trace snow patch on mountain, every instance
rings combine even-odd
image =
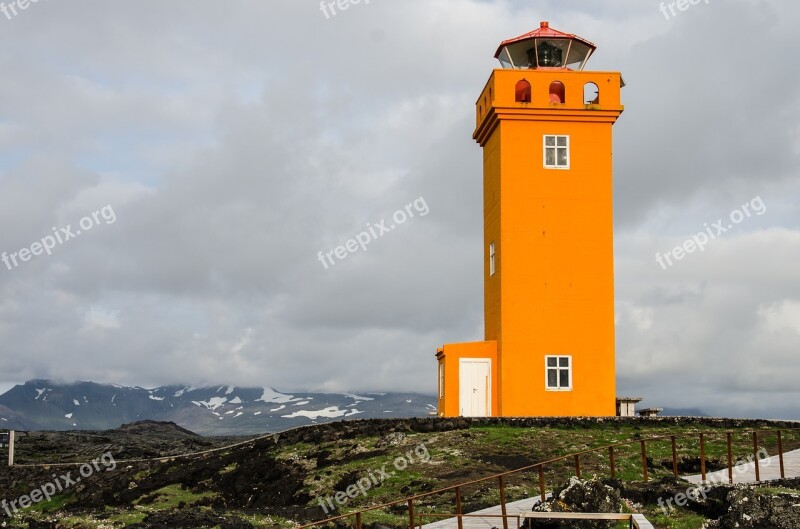
[[[297,399],[292,395],[288,395],[276,392],[276,391],[270,388],[263,388],[263,393],[261,398],[256,400],[256,402],[275,403],[286,403],[291,402],[303,399]]]
[[[213,397],[206,401],[192,401],[192,403],[198,406],[206,408],[213,411],[221,407],[227,402],[227,398],[223,397]]]
[[[290,418],[305,417],[312,420],[315,420],[321,417],[332,418],[347,417],[361,413],[363,413],[356,409],[352,410],[343,410],[336,406],[332,406],[321,410],[312,411],[308,410],[301,410],[288,415],[282,415],[283,418]]]

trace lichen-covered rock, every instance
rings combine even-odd
[[[721,517],[716,525],[720,529],[795,529],[800,528],[800,494],[767,494],[760,491],[756,488],[747,487],[734,490],[729,493],[727,499],[729,506],[728,513]]]
[[[622,502],[619,491],[606,485],[598,479],[582,480],[576,477],[572,477],[565,487],[556,490],[552,500],[538,503],[533,508],[533,512],[569,512],[592,513],[620,513]],[[532,526],[538,528],[554,528],[603,529],[612,526],[614,522],[594,521],[569,521],[565,522],[553,521],[537,521]]]

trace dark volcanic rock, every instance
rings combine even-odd
[[[239,517],[227,515],[218,515],[208,511],[186,510],[175,510],[173,511],[156,513],[149,515],[140,523],[128,525],[125,529],[172,529],[177,527],[184,528],[207,528],[216,527],[222,529],[255,529],[253,525]]]
[[[619,513],[622,505],[620,492],[597,479],[583,480],[573,476],[566,486],[555,492],[552,500],[537,504],[532,510],[535,512]],[[551,528],[604,529],[612,526],[616,522],[594,521],[572,521],[539,522],[536,527]]]
[[[728,493],[727,500],[729,506],[728,513],[721,517],[714,525],[720,529],[796,529],[800,527],[800,494],[763,494],[756,488],[746,487],[735,489]]]

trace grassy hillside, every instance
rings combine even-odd
[[[277,439],[262,439],[241,447],[204,456],[159,463],[119,463],[112,472],[99,472],[79,485],[6,520],[11,527],[25,527],[33,520],[47,524],[38,527],[76,527],[157,527],[161,526],[220,527],[288,527],[448,487],[569,454],[625,441],[667,435],[706,432],[707,470],[722,469],[727,461],[725,431],[766,427],[766,422],[662,419],[656,420],[451,420],[422,419],[398,421],[358,421],[319,426],[287,433]],[[654,503],[638,506],[631,500],[631,508],[649,513],[660,527],[700,527],[705,519],[700,509],[684,509],[666,518]],[[652,486],[672,474],[671,445],[668,440],[648,444],[648,472]],[[500,503],[496,481],[462,487],[463,509],[467,512]],[[639,442],[616,450],[616,468],[623,481],[641,480],[642,465]],[[26,479],[4,480],[0,470],[0,497],[16,499],[48,476],[35,470],[14,469]],[[531,471],[506,477],[506,498],[510,501],[538,494],[538,475]],[[363,523],[403,527],[407,522],[407,507],[403,504],[364,514]],[[699,473],[699,447],[696,439],[678,438],[677,447],[682,473]],[[451,491],[417,500],[415,507],[417,513],[454,513],[455,497]],[[582,476],[610,476],[607,450],[581,457]],[[546,465],[545,478],[549,489],[566,481],[574,473],[573,460]],[[753,451],[752,436],[734,434],[734,459],[746,459]],[[784,437],[784,450],[800,448],[800,434],[787,432]],[[773,437],[764,437],[761,447],[771,454],[777,453]],[[631,490],[632,498],[649,497],[641,489]],[[148,439],[148,446],[157,445],[160,431]],[[41,452],[30,456],[40,461],[49,455]],[[123,455],[127,447],[115,447]]]

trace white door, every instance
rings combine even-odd
[[[491,413],[491,359],[460,359],[459,379],[460,407],[460,415],[464,417],[488,417]]]

